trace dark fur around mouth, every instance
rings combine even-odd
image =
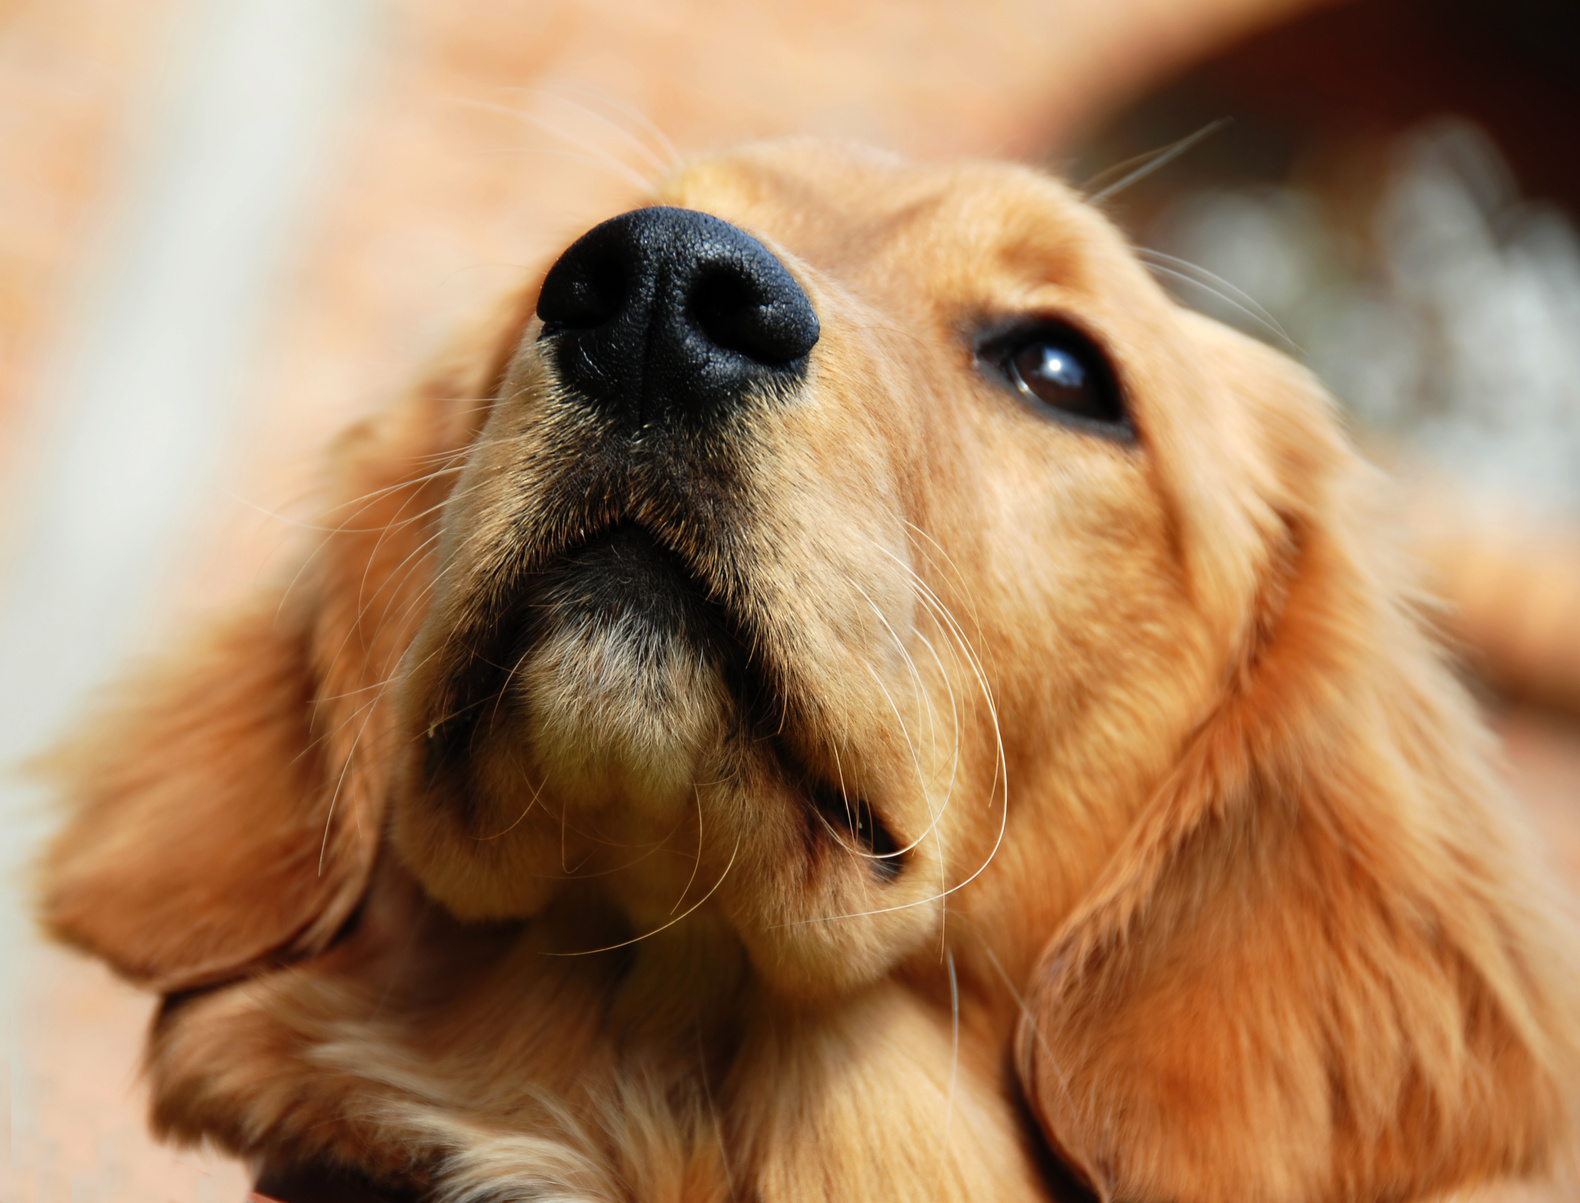
[[[674,640],[694,649],[710,660],[738,660],[742,642],[723,606],[710,598],[708,588],[695,578],[681,558],[638,524],[620,523],[554,558],[535,574],[527,593],[527,609],[515,657],[525,653],[546,626],[564,624],[621,630],[627,641],[654,657],[660,644]]]
[[[665,645],[678,641],[716,663],[730,677],[729,667],[745,663],[747,643],[735,622],[680,556],[641,524],[622,520],[550,556],[516,582],[504,604],[482,624],[482,639],[471,643],[447,683],[440,717],[428,730],[427,776],[465,762],[478,741],[490,735],[516,667],[552,626],[568,624],[614,631],[640,657],[657,657]],[[748,712],[761,704],[753,691],[735,691]]]
[[[733,701],[733,711],[742,740],[772,745],[787,780],[797,782],[812,805],[807,818],[818,827],[817,815],[875,858],[870,862],[875,876],[890,881],[901,871],[903,857],[895,855],[898,845],[869,803],[810,772],[782,735],[792,706],[775,670],[755,650],[761,642],[677,551],[642,523],[624,519],[551,556],[524,577],[463,665],[448,680],[442,720],[430,724],[423,776],[430,787],[442,773],[462,771],[479,743],[493,734],[502,716],[511,714],[509,691],[514,669],[549,630],[570,625],[613,632],[636,661],[656,661],[678,642],[717,667]]]

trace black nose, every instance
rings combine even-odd
[[[537,309],[562,381],[601,408],[639,423],[672,418],[708,419],[749,397],[804,378],[810,350],[819,337],[819,323],[805,292],[768,248],[736,226],[704,213],[672,207],[651,207],[624,214],[594,227],[564,252],[545,278]]]

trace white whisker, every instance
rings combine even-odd
[[[954,1100],[957,1089],[960,1045],[960,1005],[957,972],[952,950],[947,950],[945,955],[950,989],[951,1017],[951,1062],[940,1154],[943,1159],[949,1158],[949,1151]]]
[[[1067,1080],[1040,1028],[1035,1015],[1028,1006],[991,948],[984,946],[983,950],[1003,981],[1036,1042],[1042,1049],[1057,1078],[1061,1090],[1071,1108],[1075,1108],[1075,1101]]]
[[[1189,135],[1163,147],[1124,161],[1093,178],[1086,186],[1089,187],[1105,176],[1123,171],[1133,163],[1141,164],[1113,183],[1087,196],[1089,203],[1096,205],[1114,196],[1162,168],[1229,124],[1231,119],[1219,118]]]
[[[708,901],[722,885],[732,868],[738,854],[741,841],[737,838],[732,854],[719,878],[704,896],[684,912],[658,927],[627,940],[599,948],[569,952],[544,952],[546,956],[566,957],[594,955],[627,947],[661,933],[688,917]]]
[[[967,886],[983,873],[996,858],[1007,832],[1008,802],[1007,762],[997,710],[985,669],[972,644],[948,608],[910,566],[889,550],[874,543],[909,575],[920,598],[964,656],[987,707],[993,730],[994,748],[994,774],[988,788],[987,805],[992,808],[995,797],[1000,797],[1000,821],[992,846],[981,863],[964,879],[930,896],[908,902],[856,912],[841,913],[796,920],[776,926],[790,928],[816,923],[842,921],[926,906],[942,901]],[[922,536],[932,542],[931,537],[919,531]]]
[[[646,159],[656,172],[666,175],[678,165],[680,157],[670,140],[648,119],[638,111],[610,96],[593,93],[612,108],[642,124],[657,137],[668,156],[667,161],[629,130],[601,113],[561,92],[548,89],[525,88],[512,90],[539,100],[554,101],[574,109],[619,137]]]
[[[514,830],[528,815],[537,804],[546,785],[546,778],[538,784],[533,790],[531,798],[516,819],[500,831],[491,835],[479,836],[468,836],[476,842],[487,842],[500,838]]]
[[[1302,350],[1270,313],[1250,296],[1226,281],[1205,269],[1159,252],[1140,249],[1136,253],[1147,269],[1190,284],[1214,296],[1251,320],[1283,343],[1288,350],[1297,356],[1303,354]]]
[[[700,790],[694,782],[693,789],[697,807],[697,848],[691,874],[670,912],[672,916],[689,893],[694,882],[703,857],[704,846],[703,807],[700,795]]]
[[[495,102],[463,97],[455,102],[461,105],[509,116],[585,153],[554,151],[543,148],[523,148],[523,152],[575,159],[605,169],[643,193],[651,192],[658,176],[667,169],[646,148],[642,148],[648,157],[652,158],[659,169],[651,175],[644,175],[602,146],[582,137],[546,117]]]

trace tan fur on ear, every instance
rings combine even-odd
[[[1571,973],[1541,917],[1557,911],[1510,838],[1475,716],[1419,629],[1357,499],[1367,485],[1312,389],[1299,387],[1292,369],[1241,351],[1242,361],[1261,364],[1257,401],[1272,509],[1282,517],[1283,535],[1259,551],[1264,577],[1222,697],[1088,899],[1045,950],[1016,1046],[1024,1087],[1049,1141],[1106,1199],[1208,1201],[1412,1198],[1451,1185],[1546,1168],[1567,1122],[1567,1075],[1575,1062]]]
[[[71,781],[79,809],[45,861],[44,918],[54,934],[103,956],[125,975],[160,989],[176,989],[222,978],[277,950],[306,951],[322,945],[355,904],[372,841],[328,820],[326,749],[311,734],[314,682],[309,666],[311,634],[303,615],[262,605],[211,633],[177,659],[127,687],[116,715],[55,756],[54,767]]]
[[[141,984],[168,992],[224,980],[265,962],[308,955],[323,949],[361,899],[382,833],[394,723],[389,686],[427,603],[437,514],[521,329],[523,299],[513,296],[497,316],[453,352],[405,403],[349,431],[336,447],[325,536],[287,589],[265,596],[123,688],[116,708],[43,765],[62,782],[72,814],[41,865],[41,919],[56,937],[86,948]]]

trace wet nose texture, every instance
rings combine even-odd
[[[537,309],[560,379],[597,408],[638,425],[659,422],[709,423],[747,400],[799,382],[805,376],[809,353],[819,337],[819,321],[803,289],[765,246],[734,225],[704,213],[671,207],[650,207],[625,214],[594,227],[564,252],[545,278]]]

